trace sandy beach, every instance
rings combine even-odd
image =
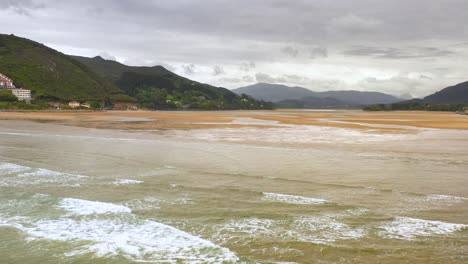
[[[467,180],[468,116],[445,112],[366,112],[354,110],[279,110],[275,111],[172,112],[162,111],[44,112],[0,112],[0,263],[310,263],[317,258],[323,263],[338,263],[345,259],[353,260],[345,263],[383,264],[404,263],[466,263],[468,205]]]
[[[182,112],[158,111],[113,111],[91,112],[0,112],[0,120],[26,120],[42,122],[53,122],[68,125],[92,128],[113,129],[138,130],[204,129],[213,128],[238,128],[247,127],[268,128],[287,125],[303,125],[346,128],[364,130],[371,129],[378,132],[410,132],[411,128],[463,129],[468,129],[468,116],[449,112],[430,112],[408,111],[382,112],[371,112],[343,110],[277,110],[275,111],[186,111]]]

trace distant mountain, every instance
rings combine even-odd
[[[101,77],[84,65],[76,60],[68,56],[34,41],[12,35],[8,35],[0,34],[0,71],[9,77],[14,80],[16,86],[26,88],[32,90],[34,97],[46,99],[69,100],[99,100],[110,99],[115,96],[126,97],[123,91]]]
[[[410,94],[410,93],[406,93],[399,96],[399,98],[401,98],[403,100],[410,100],[414,99],[413,95]]]
[[[304,97],[300,99],[295,99],[283,100],[275,103],[276,106],[280,108],[287,108],[302,109],[325,108],[347,108],[352,107],[348,103],[332,98],[325,97],[325,98],[316,97],[312,96],[307,96],[309,97]]]
[[[461,104],[468,103],[468,82],[464,82],[459,84],[445,88],[433,94],[428,96],[423,99],[424,102],[436,103],[440,103]]]
[[[100,57],[91,58],[75,56],[70,56],[75,60],[79,61],[97,73],[98,75],[111,82],[121,89],[128,95],[136,98],[140,101],[144,101],[147,107],[178,108],[182,105],[197,109],[266,109],[272,107],[271,103],[257,101],[249,97],[242,97],[225,88],[215,87],[207,84],[203,84],[180,76],[168,70],[161,66],[147,67],[136,67],[128,66],[112,60],[106,60]],[[151,97],[155,100],[148,101],[145,97]]]
[[[255,98],[259,100],[262,100],[274,102],[278,102],[284,100],[292,100],[299,99],[310,96],[315,96],[314,92],[305,88],[297,87],[291,87],[283,85],[262,83],[258,83],[253,85],[239,88],[231,90],[235,93],[239,95],[246,94]]]
[[[291,87],[283,85],[260,83],[253,85],[239,88],[233,90],[235,93],[240,94],[244,93],[257,99],[261,99],[275,102],[279,106],[295,104],[299,105],[314,106],[312,105],[323,107],[324,105],[333,106],[346,106],[344,107],[378,104],[387,104],[401,101],[404,99],[378,92],[344,91],[337,91],[315,92],[305,88],[297,87]],[[326,99],[321,103],[315,99]]]
[[[351,105],[360,105],[383,104],[388,104],[398,102],[403,99],[387,94],[378,92],[358,91],[349,90],[347,91],[334,91],[320,92],[316,94],[317,97],[324,98],[334,98],[341,101],[345,102]]]

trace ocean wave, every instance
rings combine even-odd
[[[468,198],[455,196],[438,194],[432,194],[434,195],[429,195],[425,198],[428,200],[433,201],[439,201],[456,202],[460,202],[468,200]]]
[[[383,231],[379,233],[385,238],[397,239],[412,240],[418,237],[424,236],[447,235],[468,228],[468,225],[452,223],[448,223],[439,221],[434,221],[414,218],[404,217],[397,217],[395,220],[380,227]]]
[[[55,219],[48,217],[40,219],[36,216],[18,216],[10,217],[0,214],[0,225],[21,229],[27,236],[28,241],[50,240],[70,243],[69,247],[71,251],[64,253],[68,258],[85,254],[93,254],[98,257],[123,256],[131,261],[161,263],[177,263],[181,262],[200,263],[233,263],[239,260],[234,253],[207,240],[189,234],[173,227],[155,221],[143,219],[131,213],[130,209],[117,204],[83,200],[71,198],[66,198],[59,201],[56,207],[64,209],[68,212]],[[101,214],[118,213],[111,218],[105,217]],[[79,242],[79,248],[71,244]]]
[[[300,204],[304,205],[309,204],[322,204],[330,202],[324,199],[307,197],[292,195],[284,194],[272,193],[264,192],[263,195],[263,200],[277,202],[281,202],[293,204]]]
[[[127,185],[140,184],[144,182],[139,180],[125,179],[119,179],[112,182],[112,184],[119,186],[123,185]]]
[[[131,213],[131,209],[125,206],[116,204],[95,201],[91,201],[79,199],[69,198],[65,198],[60,202],[59,207],[66,210],[71,213],[78,215],[106,214],[125,213]]]
[[[366,236],[368,232],[364,227],[355,227],[339,221],[337,214],[332,214],[313,217],[300,217],[289,219],[282,219],[278,220],[261,218],[250,218],[239,220],[232,220],[224,225],[215,227],[216,230],[212,239],[217,239],[225,243],[230,242],[238,244],[247,244],[252,241],[297,241],[308,242],[318,244],[332,244],[337,241],[342,240],[358,239]],[[346,212],[342,212],[342,217],[346,217]]]
[[[67,187],[79,187],[81,181],[91,178],[87,176],[56,171],[43,168],[34,168],[26,166],[10,163],[0,163],[0,175],[4,176],[0,183],[0,187],[8,187],[29,186],[33,185],[56,184],[60,186]]]
[[[0,175],[5,175],[17,173],[27,171],[32,169],[29,167],[11,163],[0,163]]]

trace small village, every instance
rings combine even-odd
[[[0,89],[6,89],[10,90],[12,94],[16,96],[19,100],[23,101],[30,102],[31,98],[31,91],[27,89],[20,88],[16,88],[12,79],[11,79],[2,73],[0,71]]]
[[[7,90],[11,92],[16,97],[18,101],[23,101],[30,105],[32,99],[31,90],[23,88],[17,88],[15,85],[13,80],[4,74],[0,72],[0,90]],[[61,110],[64,109],[100,109],[101,107],[98,102],[95,106],[91,102],[87,102],[71,101],[66,103],[62,102],[54,101],[48,101],[47,105],[49,109]],[[133,103],[116,103],[111,107],[104,108],[108,110],[114,109],[119,110],[138,110],[138,106]]]

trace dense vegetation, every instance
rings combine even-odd
[[[91,58],[81,57],[72,57],[86,65],[102,77],[113,83],[120,88],[128,95],[135,98],[142,107],[152,109],[191,109],[212,110],[243,109],[272,109],[273,106],[270,102],[258,101],[246,95],[237,95],[227,89],[216,87],[206,84],[199,83],[177,75],[167,70],[163,66],[145,67],[131,67],[114,61],[106,60],[100,57]]]
[[[126,96],[123,92],[111,83],[105,80],[97,75],[87,67],[70,57],[36,42],[11,35],[6,35],[0,34],[0,71],[14,80],[16,86],[32,90],[33,96],[40,100],[60,100],[64,101],[77,100],[81,101],[92,100],[105,100],[110,101],[113,96]]]
[[[402,110],[438,111],[463,111],[468,108],[468,82],[464,82],[456,85],[445,88],[437,92],[422,99],[415,99],[407,101],[404,101],[392,104],[376,104],[365,107],[364,110],[369,111],[379,111]]]
[[[4,89],[0,89],[0,102],[13,102],[17,101],[17,97],[9,90]]]
[[[415,100],[406,101],[398,103],[385,105],[386,104],[380,104],[368,106],[363,109],[369,111],[380,111],[403,110],[409,110],[430,111],[450,111],[454,112],[458,111],[462,111],[466,108],[468,108],[468,104],[448,104],[434,103],[424,102],[423,100],[419,100],[415,99]]]
[[[43,103],[41,103],[29,104],[23,101],[17,101],[13,102],[3,101],[0,100],[0,110],[43,110],[48,109],[48,105]]]

